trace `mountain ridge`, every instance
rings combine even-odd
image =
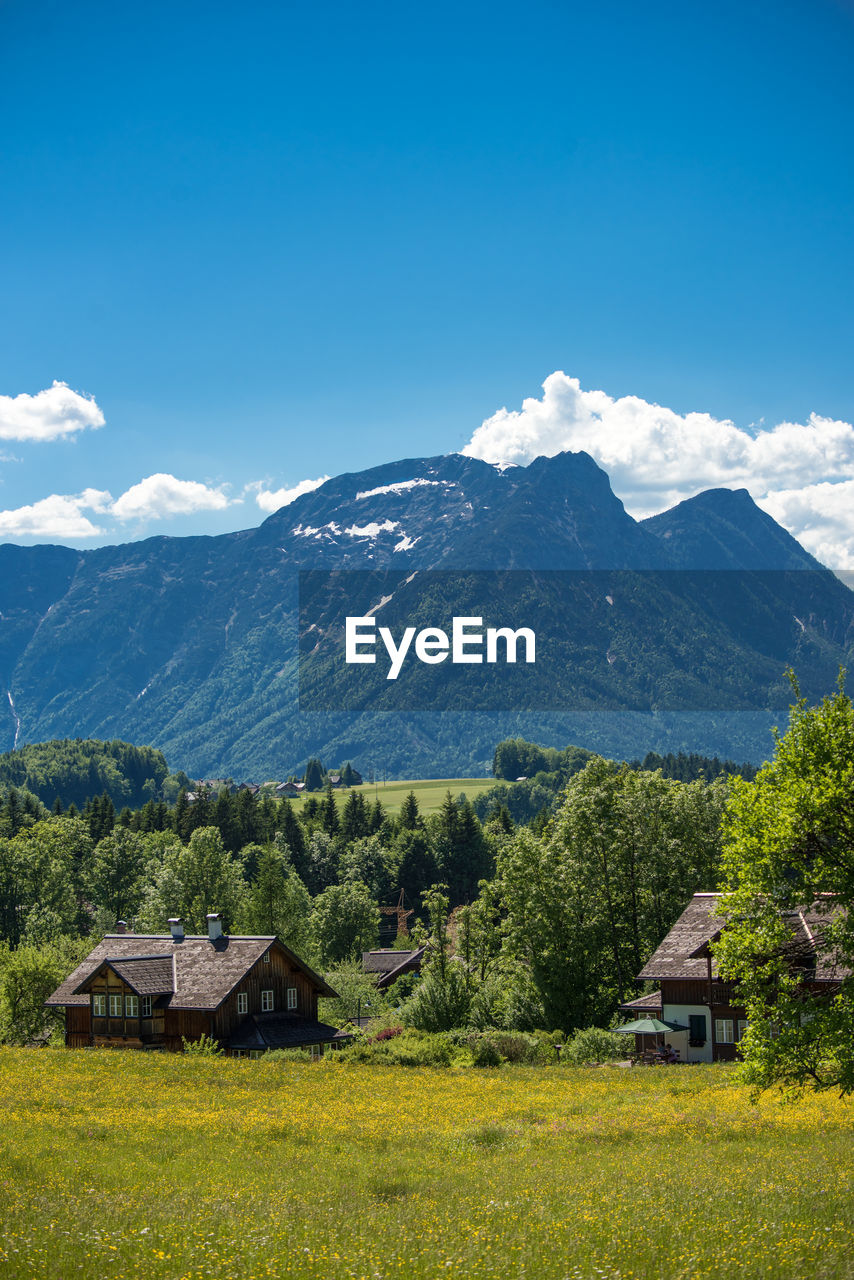
[[[602,469],[585,453],[566,453],[505,469],[458,454],[406,459],[334,477],[267,517],[259,526],[225,535],[151,539],[78,552],[68,548],[0,546],[0,745],[58,737],[119,737],[156,746],[191,772],[283,776],[311,754],[360,757],[380,751],[389,726],[373,713],[301,716],[296,705],[297,573],[298,569],[563,569],[568,570],[813,569],[820,590],[799,604],[810,642],[826,666],[849,652],[851,593],[742,492],[711,490],[643,522],[629,516]],[[428,716],[396,717],[394,756],[400,771],[477,772],[497,741],[519,727],[519,718],[484,715],[461,732]],[[734,754],[740,742],[691,740],[683,745]],[[673,742],[639,738],[634,729],[635,754]],[[789,601],[769,603],[790,629]],[[555,722],[552,737],[572,732],[566,716]]]

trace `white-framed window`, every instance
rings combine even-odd
[[[747,1027],[747,1020],[738,1020],[738,1040],[740,1041],[743,1037],[746,1031]]]
[[[237,1010],[238,1014],[244,1014],[248,1013],[248,993],[244,992],[239,992],[237,995]]]
[[[287,1010],[292,1011],[297,1009],[297,990],[294,986],[287,989]]]
[[[139,1015],[139,999],[137,995],[133,994],[125,994],[125,1018],[137,1018]]]
[[[255,1060],[260,1059],[263,1055],[264,1050],[249,1050],[249,1058]]]
[[[261,1008],[262,1012],[266,1012],[273,1011],[274,1007],[274,994],[272,990],[262,990],[261,995]]]
[[[93,993],[92,998],[92,1013],[94,1017],[106,1017],[107,1013],[107,1001],[106,994],[102,993]]]
[[[142,1018],[152,1018],[152,995],[146,995],[141,997],[140,1004],[140,1013]]]
[[[715,1019],[715,1039],[718,1044],[728,1044],[735,1043],[734,1028],[734,1023],[732,1019]]]
[[[109,996],[109,1012],[111,1018],[122,1018],[122,1006],[123,1002],[121,993],[111,993]]]
[[[232,1051],[231,1056],[234,1058],[245,1058],[247,1055],[247,1051],[243,1049],[236,1049]]]
[[[266,965],[271,963],[271,955],[269,951],[266,951],[263,956],[263,961]]]

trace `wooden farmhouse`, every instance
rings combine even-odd
[[[659,990],[624,1004],[620,1007],[639,1018],[653,1017],[682,1029],[669,1032],[667,1039],[685,1062],[731,1061],[737,1056],[737,1046],[746,1027],[746,1010],[735,1002],[734,983],[720,979],[711,946],[725,926],[725,920],[716,914],[719,893],[697,893],[637,977],[659,983]],[[826,902],[784,912],[793,934],[788,954],[811,990],[834,994],[842,977],[846,976],[822,950],[821,936],[828,919]]]
[[[228,936],[223,934],[219,915],[208,915],[208,935],[185,936],[180,920],[170,920],[170,935],[139,935],[128,932],[107,935],[47,1000],[48,1007],[65,1007],[65,1042],[70,1047],[106,1047],[182,1051],[184,1042],[210,1036],[232,1057],[260,1057],[267,1049],[308,1047],[314,1051],[347,1038],[331,1026],[317,1021],[318,997],[336,998],[337,993],[274,936]]]

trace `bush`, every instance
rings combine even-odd
[[[424,1066],[445,1067],[450,1066],[452,1058],[452,1044],[445,1035],[429,1033],[408,1028],[397,1035],[381,1039],[363,1040],[341,1051],[341,1057],[348,1061],[378,1065]]]
[[[214,1057],[222,1055],[223,1051],[218,1041],[204,1034],[198,1040],[190,1040],[182,1036],[182,1041],[184,1053],[191,1056]]]
[[[472,1047],[472,1059],[474,1067],[499,1067],[502,1062],[502,1056],[495,1041],[487,1036],[481,1036]]]
[[[625,1058],[630,1048],[626,1036],[599,1028],[593,1027],[576,1031],[565,1045],[561,1060],[570,1065],[583,1065],[592,1063],[612,1061]]]
[[[422,1031],[438,1033],[466,1024],[469,1008],[469,995],[463,970],[458,964],[450,963],[447,967],[444,982],[437,966],[428,967],[420,983],[402,1011],[405,1021]]]
[[[263,1057],[263,1062],[309,1062],[313,1061],[311,1053],[308,1049],[296,1048],[291,1049],[282,1049],[267,1051]]]

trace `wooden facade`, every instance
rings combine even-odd
[[[275,937],[228,937],[222,934],[217,917],[213,917],[209,936],[187,936],[177,926],[171,936],[108,935],[46,1002],[65,1009],[66,1043],[71,1048],[97,1047],[181,1051],[187,1042],[209,1037],[227,1051],[255,1056],[269,1048],[323,1045],[339,1038],[338,1030],[317,1021],[319,995],[334,997],[337,993]]]

